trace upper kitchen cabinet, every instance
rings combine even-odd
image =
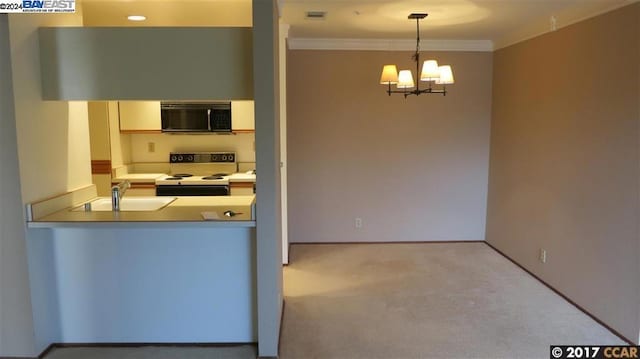
[[[232,128],[234,132],[252,132],[255,130],[254,107],[254,101],[232,101],[231,105],[232,117]]]
[[[253,100],[253,36],[251,27],[57,27],[39,29],[41,67],[42,95],[44,100],[158,100],[162,99],[185,100],[208,100],[212,99]]]
[[[119,101],[120,131],[125,132],[152,131],[157,132],[161,132],[161,110],[159,101]]]

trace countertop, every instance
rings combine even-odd
[[[102,224],[151,222],[170,223],[188,222],[192,225],[196,223],[223,227],[236,226],[255,227],[255,221],[252,215],[255,202],[255,194],[247,196],[178,196],[176,200],[165,207],[154,211],[122,211],[118,212],[106,211],[73,211],[71,207],[30,222],[28,227],[54,227],[58,225],[98,223]],[[203,212],[221,219],[219,220],[204,220]],[[234,217],[225,217],[223,212],[231,210],[239,214]]]
[[[121,182],[128,179],[131,183],[154,183],[156,179],[167,177],[170,175],[162,173],[129,173],[118,177],[113,179],[112,182]],[[252,183],[256,182],[256,174],[251,174],[245,173],[239,172],[241,173],[234,173],[229,176],[229,183],[238,182]]]
[[[256,181],[256,175],[254,174],[240,173],[234,173],[229,176],[229,182],[233,183],[234,182],[251,182],[255,183]]]

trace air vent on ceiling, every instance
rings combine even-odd
[[[327,12],[325,11],[307,11],[306,14],[306,19],[319,20],[324,20],[326,16]]]

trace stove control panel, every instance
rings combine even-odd
[[[191,153],[170,153],[169,160],[170,163],[236,163],[236,156],[235,152],[193,152]]]

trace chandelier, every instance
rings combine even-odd
[[[416,43],[416,50],[412,57],[416,64],[416,73],[420,74],[419,81],[415,85],[411,70],[402,70],[398,73],[396,65],[384,65],[379,83],[387,86],[387,92],[390,97],[392,93],[403,94],[405,98],[410,95],[419,95],[425,93],[447,95],[446,85],[455,83],[451,67],[450,65],[439,66],[436,60],[426,60],[422,65],[422,70],[420,73],[420,31],[419,24],[420,20],[428,16],[428,13],[411,13],[407,19],[415,19],[417,32]],[[428,88],[420,89],[420,81],[427,82]],[[396,85],[398,90],[392,90],[391,85]],[[438,88],[433,88],[434,84],[442,86]]]

